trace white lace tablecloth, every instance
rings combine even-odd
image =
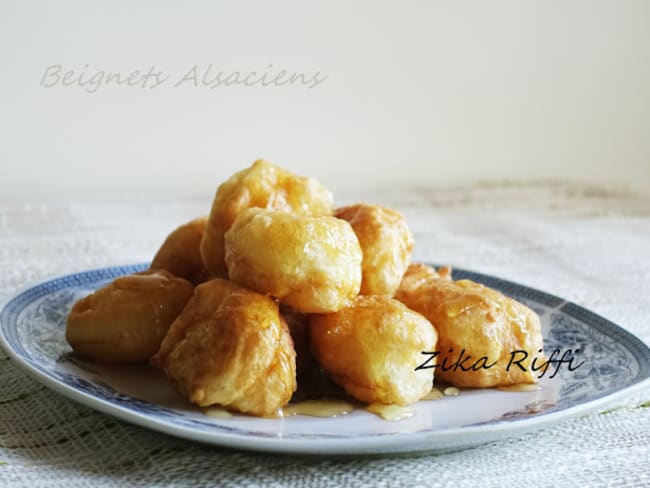
[[[67,400],[30,379],[0,351],[0,486],[56,487],[153,486],[445,486],[650,486],[650,387],[609,406],[607,411],[597,412],[511,440],[437,456],[329,459],[251,454],[196,444],[133,426]],[[650,343],[650,201],[619,190],[555,182],[503,182],[456,188],[415,188],[362,196],[366,200],[393,206],[405,213],[416,237],[417,260],[451,264],[495,275],[553,293],[593,310]],[[0,301],[4,301],[22,287],[48,277],[104,266],[148,261],[168,232],[184,221],[207,212],[211,196],[167,199],[134,195],[112,195],[45,203],[0,201]]]

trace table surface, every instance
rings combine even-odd
[[[136,427],[69,401],[25,376],[4,353],[0,351],[0,486],[190,486],[229,485],[266,486],[504,486],[528,483],[535,486],[650,486],[650,386],[596,412],[511,440],[438,456],[328,459],[306,459],[241,452],[200,445]],[[415,260],[445,263],[491,274],[553,293],[597,312],[650,343],[650,201],[618,189],[555,181],[504,181],[449,188],[412,188],[361,195],[362,199],[391,206],[404,212],[416,238]],[[5,301],[19,289],[44,278],[98,267],[148,261],[168,232],[184,221],[208,212],[211,197],[118,194],[75,197],[46,202],[0,202],[0,303]],[[343,198],[339,203],[351,203],[355,198]]]

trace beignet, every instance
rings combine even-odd
[[[360,295],[382,295],[393,296],[410,262],[414,242],[410,231],[402,215],[395,211],[381,206],[365,204],[359,204],[340,208],[335,211],[335,216],[349,222],[354,230],[359,240],[363,255],[362,268],[362,281]]]
[[[416,402],[432,390],[435,369],[415,370],[422,361],[422,351],[432,351],[436,348],[437,337],[436,330],[426,318],[408,308],[396,300],[383,296],[358,296],[351,305],[336,313],[311,316],[311,347],[315,358],[333,381],[345,389],[348,394],[361,401],[405,405]]]
[[[396,298],[426,317],[434,324],[439,334],[437,378],[459,387],[488,387],[537,382],[537,378],[530,368],[533,358],[540,355],[539,350],[543,348],[541,325],[537,314],[524,305],[496,291],[477,283],[467,280],[452,281],[433,277],[417,288],[401,287],[396,294]],[[508,367],[515,351],[523,351],[529,356],[520,363],[525,371],[515,364]],[[513,356],[520,359],[524,354]]]
[[[158,349],[169,327],[180,313],[192,295],[193,287],[189,281],[176,277],[165,270],[143,272],[117,278],[111,283],[75,303],[67,319],[66,338],[74,352],[101,362],[114,363],[131,363],[148,360]]]
[[[280,315],[278,306],[272,299],[250,291],[237,291],[226,296],[216,312],[207,320],[198,320],[187,327],[182,338],[174,344],[162,363],[163,370],[179,393],[191,402],[200,406],[219,404],[229,409],[260,416],[269,416],[288,403],[296,387],[295,353],[287,325]]]
[[[320,313],[338,311],[359,294],[361,280],[361,268],[362,254],[357,237],[348,222],[330,216],[308,217],[276,211],[253,208],[242,212],[225,236],[226,260],[230,280],[264,294],[272,295],[297,311],[305,313]]]
[[[200,244],[207,222],[207,217],[200,217],[180,226],[171,233],[167,237],[157,252],[151,263],[150,270],[164,269],[179,277],[187,279],[196,285],[207,279],[207,272],[200,253]]]
[[[248,291],[228,280],[222,279],[213,279],[199,285],[194,289],[194,293],[181,312],[171,325],[161,344],[157,353],[149,360],[153,366],[160,367],[166,360],[167,356],[176,344],[183,338],[188,327],[193,324],[204,321],[208,321],[218,309],[227,296],[235,292],[243,292]]]
[[[333,208],[331,192],[314,179],[295,175],[264,160],[256,160],[252,166],[236,173],[218,187],[212,205],[205,232],[201,242],[200,249],[203,261],[209,273],[214,277],[226,276],[224,234],[231,226],[240,212],[248,208],[263,208],[283,211],[308,216],[331,215]]]

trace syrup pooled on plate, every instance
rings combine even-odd
[[[396,405],[391,405],[376,403],[372,403],[367,406],[366,410],[379,416],[385,420],[392,421],[396,421],[412,417],[416,413],[412,408]]]
[[[229,411],[222,407],[216,406],[212,406],[202,411],[207,416],[212,417],[210,418],[225,419],[232,418],[233,415]]]
[[[422,400],[437,400],[443,398],[443,394],[439,389],[434,386],[430,392],[421,399]]]
[[[329,400],[307,400],[295,403],[291,403],[282,409],[282,416],[303,415],[317,417],[335,417],[348,414],[354,410],[355,406],[351,403],[344,400],[333,399]]]

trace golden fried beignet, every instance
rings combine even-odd
[[[397,289],[404,273],[409,265],[414,242],[406,222],[401,214],[393,210],[381,206],[365,204],[359,204],[340,208],[335,211],[335,216],[349,222],[352,226],[359,240],[363,254],[362,269],[362,281],[360,293],[364,295],[385,295],[392,296]]]
[[[160,367],[173,347],[177,343],[183,338],[188,327],[199,322],[208,321],[214,314],[220,306],[226,297],[235,292],[244,292],[248,290],[228,280],[222,279],[213,279],[197,286],[194,290],[194,294],[183,309],[179,316],[173,322],[163,340],[158,351],[149,361],[153,366]]]
[[[451,281],[443,279],[432,279],[415,289],[402,289],[396,296],[410,308],[424,315],[435,325],[439,336],[438,348],[440,352],[436,374],[437,378],[460,387],[488,387],[537,382],[535,375],[530,369],[532,360],[543,346],[541,327],[538,316],[524,305],[494,290],[468,280]],[[520,363],[526,372],[515,364],[507,367],[515,351],[525,351],[529,356]],[[515,361],[523,357],[523,353],[514,356]]]
[[[203,282],[207,279],[207,271],[204,266],[200,252],[200,244],[207,222],[207,217],[202,217],[193,220],[175,229],[165,240],[153,259],[150,269],[164,269],[179,277],[184,278],[196,284]]]
[[[295,353],[287,325],[280,315],[278,306],[272,299],[250,291],[230,293],[209,320],[198,320],[187,327],[183,336],[172,348],[162,362],[163,369],[174,386],[183,396],[199,406],[218,404],[230,409],[261,416],[272,415],[289,401],[296,387]]]
[[[295,175],[264,160],[256,160],[252,166],[235,174],[218,188],[214,199],[205,233],[201,242],[201,253],[204,264],[212,276],[225,276],[227,272],[224,260],[224,235],[242,210],[253,207],[285,211],[301,215],[314,216],[331,215],[333,208],[331,192],[321,185],[314,179]]]
[[[333,381],[343,387],[347,393],[361,401],[405,405],[415,402],[430,392],[433,385],[434,369],[415,370],[422,361],[422,351],[435,351],[437,336],[435,329],[425,317],[411,310],[396,300],[383,296],[358,296],[351,305],[336,313],[311,316],[311,346],[314,356]]]
[[[451,280],[451,268],[447,267],[442,267],[437,270],[432,266],[420,263],[414,263],[409,265],[403,276],[398,288],[393,297],[401,301],[402,294],[407,294],[413,292],[421,286],[433,279],[442,279]]]
[[[325,313],[339,310],[358,294],[360,289],[362,252],[356,235],[348,222],[331,216],[309,217],[282,212],[253,208],[242,212],[225,236],[226,252],[225,257],[231,280],[261,293],[272,295],[299,312],[308,313]]]
[[[170,325],[181,312],[192,295],[193,287],[189,281],[179,278],[164,270],[144,272],[118,278],[108,285],[98,290],[75,303],[67,319],[66,339],[76,353],[102,362],[113,363],[132,363],[147,360],[157,351]]]

